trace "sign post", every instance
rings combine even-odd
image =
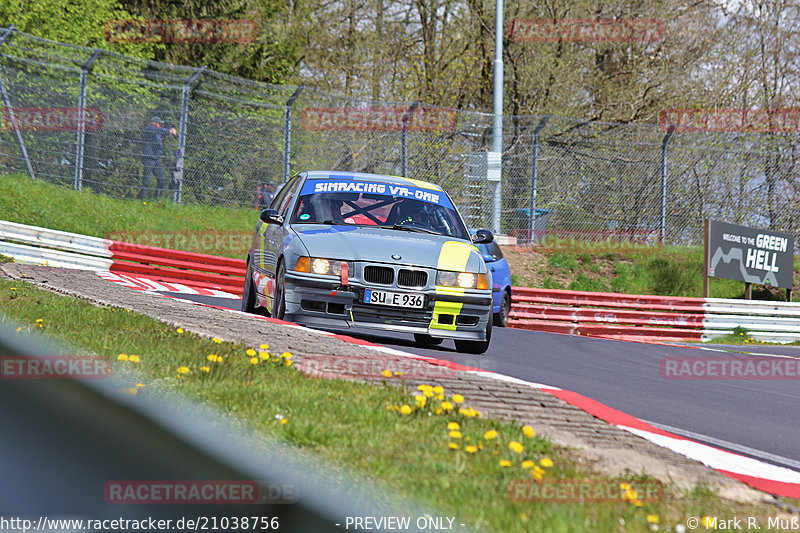
[[[793,283],[794,249],[794,238],[791,234],[752,228],[706,219],[705,223],[704,248],[704,297],[709,297],[708,281],[710,276],[741,281],[746,284],[745,298],[751,299],[752,284],[787,288],[787,298],[791,298],[791,291]]]

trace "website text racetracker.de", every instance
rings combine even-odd
[[[165,519],[148,517],[139,519],[126,519],[121,517],[112,519],[53,519],[43,516],[33,519],[14,517],[0,517],[0,531],[20,531],[24,533],[28,531],[88,531],[95,532],[118,531],[196,531],[234,530],[249,531],[278,531],[280,527],[279,517],[271,516],[199,516],[191,518],[182,517],[174,519]]]

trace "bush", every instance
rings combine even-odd
[[[692,273],[690,269],[684,264],[662,257],[657,257],[647,263],[647,270],[652,281],[651,294],[659,295],[676,296],[691,293],[694,285]]]

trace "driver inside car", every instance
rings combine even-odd
[[[427,228],[431,227],[429,214],[425,203],[421,201],[410,199],[404,199],[393,208],[394,216],[389,218],[388,223],[396,225],[412,225],[421,226]]]

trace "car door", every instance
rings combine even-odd
[[[293,204],[296,194],[303,179],[302,175],[295,175],[282,189],[280,195],[276,197],[271,208],[275,209],[285,220],[284,225],[260,223],[259,231],[263,236],[262,252],[263,270],[267,277],[267,281],[265,293],[271,303],[274,296],[275,280],[278,259],[283,251],[283,245],[288,227],[288,220],[290,216],[290,208]]]

